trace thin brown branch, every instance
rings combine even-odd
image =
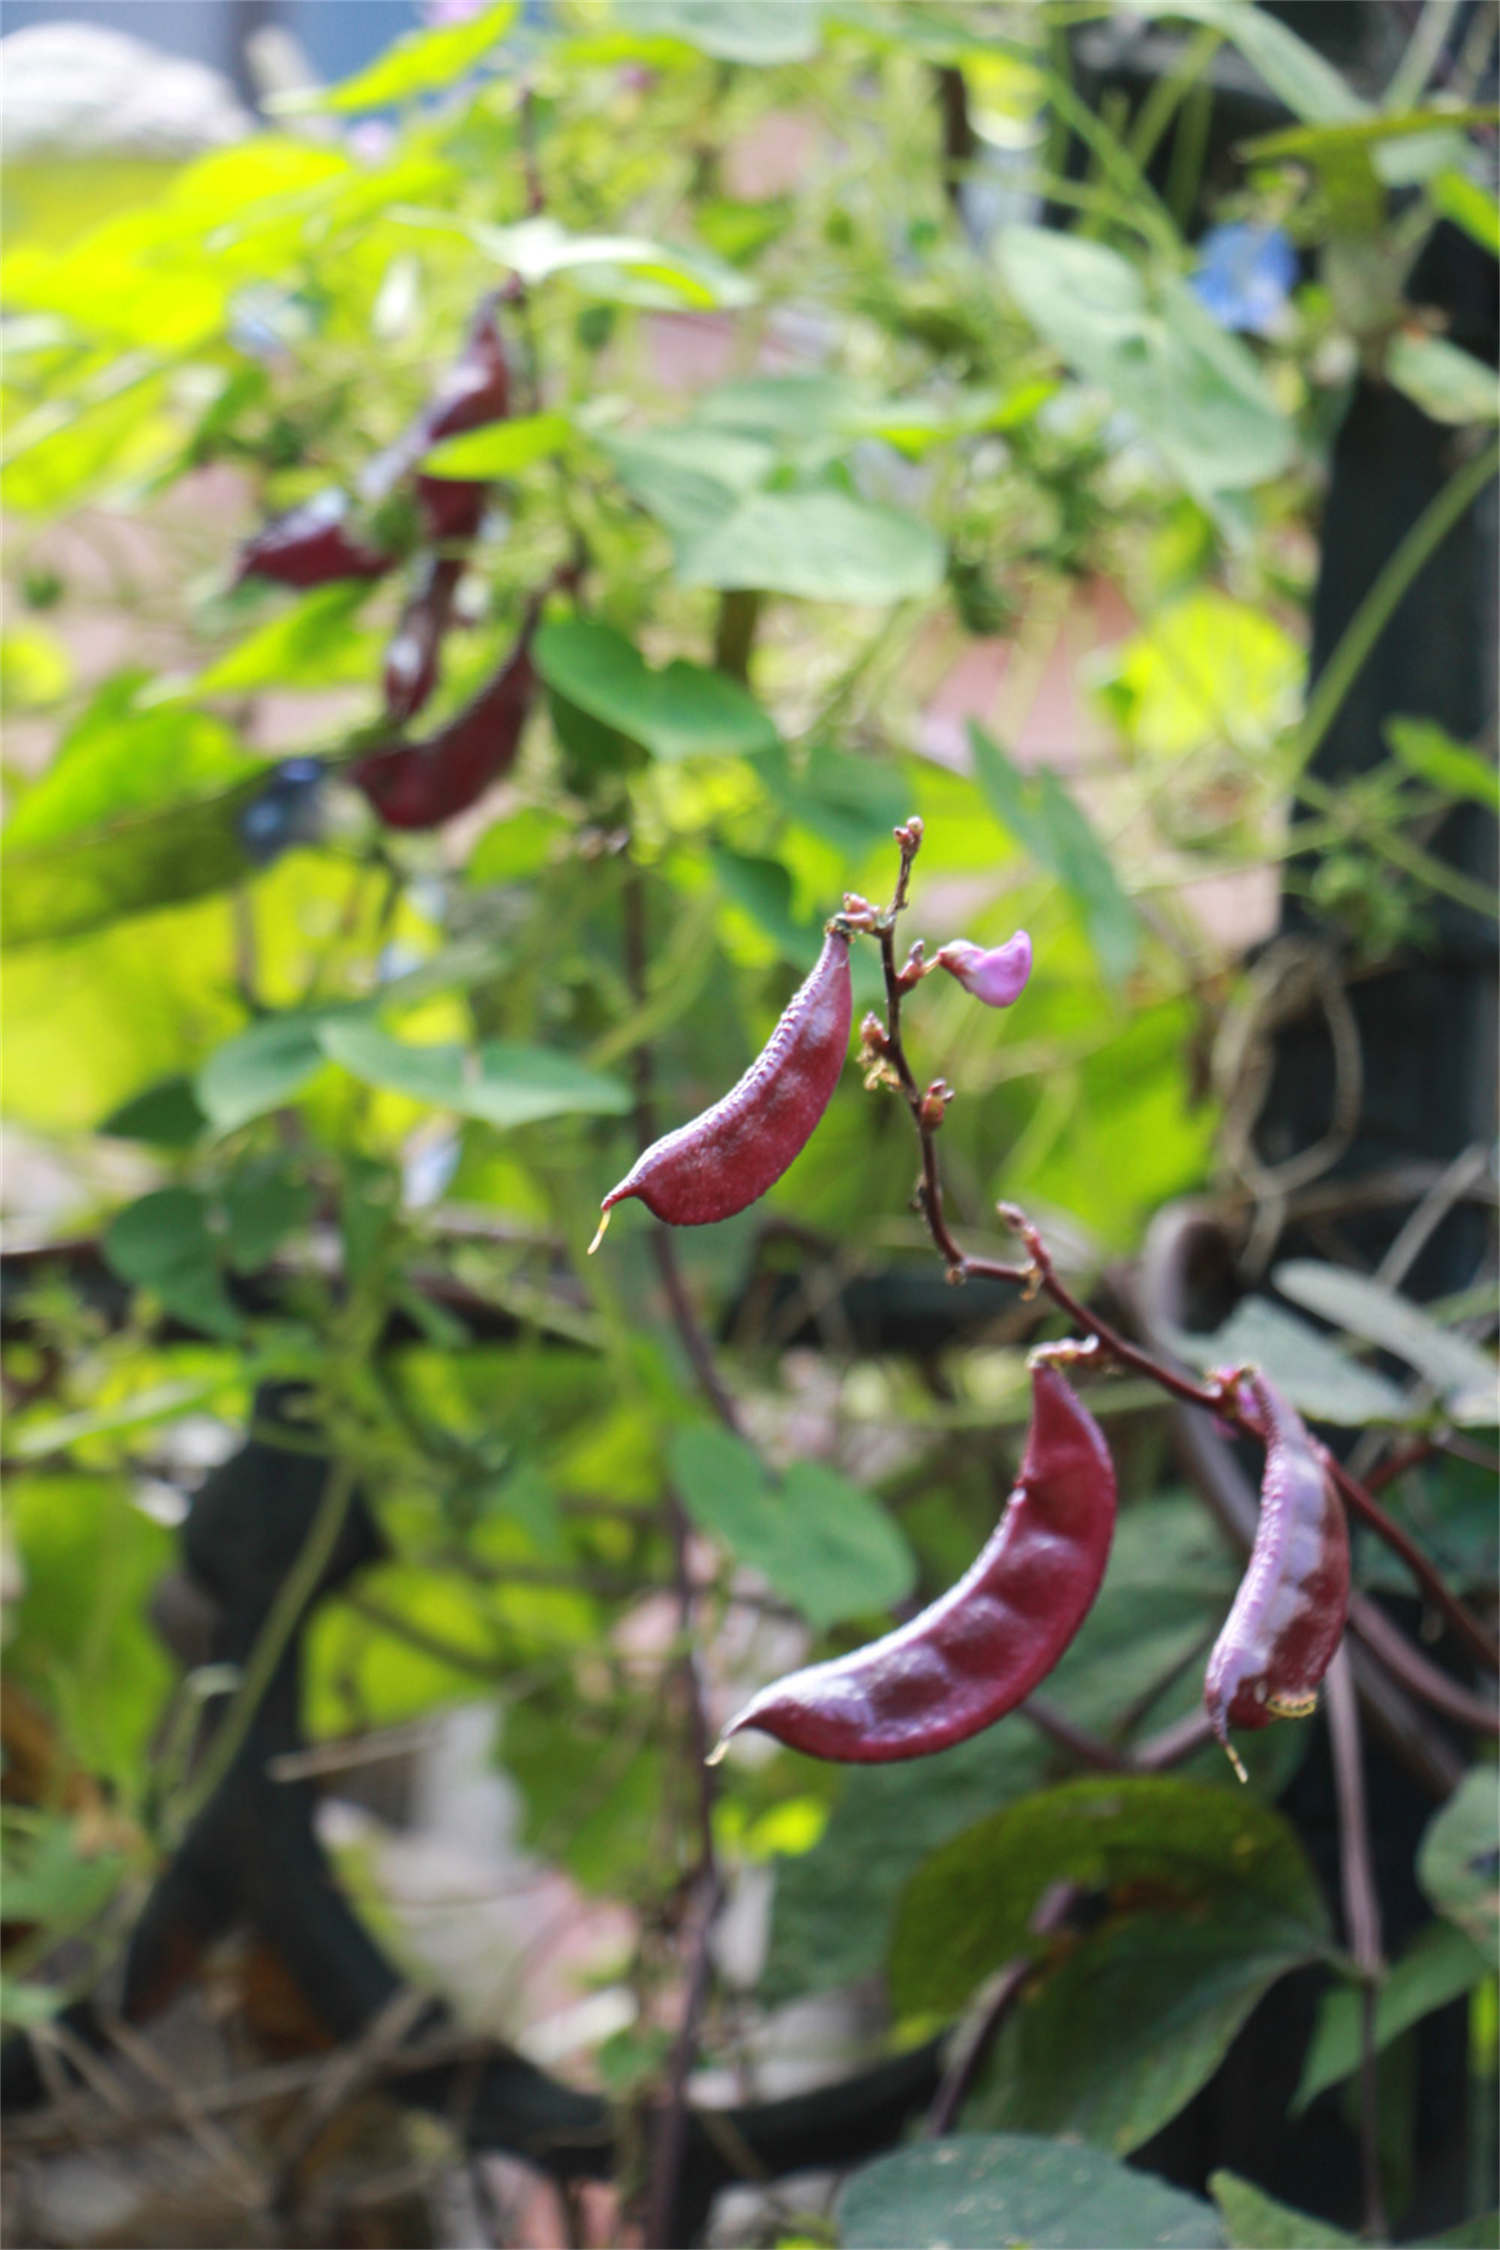
[[[955,2041],[952,2056],[931,2107],[924,2129],[926,2137],[940,2137],[952,2129],[960,2110],[1003,2027],[1040,1963],[1033,1955],[1023,1953],[1002,1967],[991,1979],[975,2015]],[[1047,1886],[1028,1924],[1033,1936],[1046,1937],[1058,1932],[1067,1921],[1080,1894],[1074,1884],[1063,1880]]]

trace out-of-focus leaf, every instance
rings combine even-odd
[[[775,449],[760,438],[690,425],[622,435],[602,434],[598,440],[630,494],[678,540],[708,533],[734,509],[741,497],[765,482],[775,463]]]
[[[671,36],[718,60],[766,66],[810,61],[818,50],[821,34],[821,0],[616,0],[613,18],[627,30],[655,38]]]
[[[13,1459],[34,1460],[68,1451],[81,1441],[145,1427],[176,1418],[211,1395],[213,1386],[198,1382],[170,1382],[152,1386],[105,1406],[36,1420],[12,1417],[6,1450]]]
[[[1500,380],[1493,369],[1471,354],[1436,336],[1415,334],[1403,329],[1390,338],[1384,369],[1390,381],[1435,421],[1457,425],[1493,421],[1500,416]]]
[[[733,266],[697,245],[669,245],[639,236],[570,232],[550,218],[534,217],[503,228],[475,223],[465,228],[480,250],[533,285],[568,272],[594,297],[641,301],[641,292],[633,283],[646,284],[646,302],[737,309],[755,301],[756,286]]]
[[[181,1150],[194,1145],[208,1122],[189,1078],[180,1074],[161,1080],[111,1111],[96,1127],[101,1136],[140,1141],[150,1146]]]
[[[561,1052],[512,1042],[489,1042],[471,1051],[454,1044],[418,1045],[392,1037],[371,1022],[345,1016],[323,1020],[317,1033],[323,1053],[363,1081],[504,1129],[570,1114],[618,1115],[630,1108],[630,1091],[622,1082],[589,1069]]]
[[[1425,781],[1455,797],[1480,804],[1500,814],[1500,775],[1493,762],[1480,752],[1454,741],[1440,725],[1427,719],[1398,717],[1385,721],[1382,732],[1389,747],[1402,764]]]
[[[1000,259],[1006,282],[1025,314],[1082,378],[1103,388],[1133,418],[1186,484],[1202,497],[1263,482],[1287,465],[1293,450],[1292,428],[1272,397],[1250,351],[1215,323],[1184,283],[1165,283],[1152,298],[1138,269],[1102,244],[1036,227],[1011,225],[1001,238]]]
[[[726,1431],[696,1426],[676,1433],[669,1450],[672,1477],[690,1514],[820,1627],[889,1607],[910,1590],[916,1566],[898,1527],[863,1492],[830,1469],[811,1463],[793,1464],[778,1486],[766,1477],[751,1449]]]
[[[512,475],[536,461],[556,455],[571,442],[572,425],[568,416],[555,410],[494,423],[445,439],[424,456],[421,464],[424,474],[463,480],[488,480]]]
[[[209,1121],[221,1132],[232,1131],[256,1117],[294,1100],[323,1068],[328,1058],[319,1036],[329,1011],[293,1010],[261,1019],[217,1048],[200,1069],[195,1084],[196,1097]]]
[[[1208,2183],[1225,2226],[1232,2250],[1339,2250],[1356,2244],[1359,2238],[1284,2205],[1230,2171],[1220,2169],[1210,2174]]]
[[[538,633],[533,654],[541,677],[583,711],[667,760],[696,755],[741,756],[768,749],[777,741],[775,726],[747,690],[724,674],[678,660],[658,671],[651,669],[630,642],[611,627],[589,619],[571,618],[546,623]]]
[[[74,669],[66,647],[52,634],[38,625],[9,628],[0,634],[0,708],[13,713],[43,709],[59,700],[68,691]]]
[[[1402,1392],[1384,1378],[1350,1360],[1319,1330],[1265,1298],[1253,1295],[1243,1299],[1227,1322],[1214,1332],[1172,1331],[1169,1341],[1182,1356],[1201,1369],[1253,1364],[1264,1371],[1305,1417],[1344,1428],[1375,1422],[1400,1424],[1412,1418],[1412,1408]]]
[[[1444,170],[1430,182],[1429,192],[1437,209],[1492,255],[1500,257],[1500,203],[1483,187],[1459,170]]]
[[[471,20],[402,34],[366,68],[330,88],[299,89],[271,97],[268,106],[281,114],[300,114],[312,111],[347,113],[379,109],[446,89],[478,66],[511,29],[518,12],[518,0],[498,0]]]
[[[1459,1927],[1443,1919],[1428,1925],[1391,1967],[1378,1995],[1374,2039],[1378,2051],[1428,2014],[1470,1991],[1490,1970],[1485,1957]],[[1362,2007],[1359,1991],[1341,1985],[1324,1994],[1292,2106],[1294,2114],[1306,2108],[1322,2091],[1354,2073],[1360,2064]]]
[[[1305,666],[1305,652],[1275,620],[1213,587],[1198,587],[1157,613],[1140,633],[1110,652],[1098,693],[1131,744],[1162,760],[1178,758],[1208,742],[1229,737],[1248,751],[1266,746],[1295,714]]]
[[[295,605],[264,623],[202,671],[191,684],[194,696],[247,694],[270,688],[320,688],[367,683],[376,668],[382,636],[357,625],[357,614],[371,594],[368,581],[338,583],[308,591]]]
[[[151,1192],[118,1212],[103,1236],[103,1251],[110,1266],[122,1279],[151,1291],[171,1313],[212,1335],[234,1338],[243,1325],[224,1289],[206,1198],[194,1189],[171,1187]]]
[[[798,767],[794,767],[786,751],[780,747],[757,758],[756,769],[777,802],[794,822],[823,839],[849,861],[858,860],[875,844],[884,841],[909,810],[909,786],[899,771],[870,757],[813,744]]]
[[[263,1267],[286,1236],[306,1225],[315,1207],[315,1194],[309,1182],[291,1176],[274,1161],[245,1167],[231,1177],[224,1190],[223,1205],[229,1262],[237,1272],[254,1273]]]
[[[1294,1834],[1280,1816],[1245,1793],[1176,1779],[1092,1776],[1027,1798],[945,1845],[917,1870],[900,1899],[891,1954],[892,1999],[908,2016],[955,2012],[992,1971],[1021,1954],[1037,1962],[1024,2006],[1002,2030],[971,2115],[993,2127],[1076,2133],[1125,2154],[1174,2116],[1211,2074],[1256,2000],[1277,1976],[1330,1950],[1326,1913]],[[1101,1895],[1107,1912],[1086,1931],[1051,1940],[1033,1937],[1028,1923],[1047,1885],[1061,1881]]]
[[[1363,117],[1367,108],[1332,64],[1279,18],[1269,15],[1250,0],[1165,0],[1165,5],[1146,8],[1141,12],[1209,23],[1233,44],[1293,113],[1310,125],[1334,124]]]
[[[7,1479],[7,1529],[22,1562],[23,1586],[6,1649],[6,1671],[66,1717],[66,1748],[86,1769],[137,1784],[152,1728],[158,1724],[174,1669],[146,1619],[150,1589],[173,1560],[173,1535],[135,1509],[121,1478],[31,1472]]]
[[[1275,1267],[1272,1277],[1277,1289],[1299,1305],[1407,1362],[1439,1392],[1451,1417],[1462,1423],[1493,1424],[1500,1416],[1500,1365],[1466,1338],[1445,1330],[1428,1314],[1398,1292],[1357,1271],[1312,1260],[1292,1260]]]
[[[829,489],[794,492],[755,492],[746,497],[728,518],[680,543],[677,574],[683,585],[751,589],[812,599],[879,605],[932,594],[943,581],[943,547],[931,528],[918,518]]]
[[[1059,776],[1049,767],[1032,776],[1024,775],[977,723],[969,731],[977,781],[996,818],[1060,883],[1073,902],[1104,973],[1116,982],[1129,974],[1137,961],[1139,941],[1135,912],[1098,837]]]
[[[785,959],[795,962],[809,961],[818,948],[819,928],[816,922],[800,919],[793,911],[793,884],[788,870],[780,860],[732,852],[722,847],[712,853],[713,868],[722,891],[771,939]]]
[[[996,2245],[1026,2245],[1037,2250],[1157,2250],[1218,2250],[1226,2236],[1212,2207],[1143,2173],[1116,2163],[1097,2150],[1024,2133],[962,2134],[909,2147],[864,2166],[847,2181],[839,2200],[840,2240],[846,2250],[909,2250],[913,2244],[942,2245],[945,2250],[996,2250]]]
[[[1500,1809],[1497,1805],[1497,1777],[1494,1767],[1474,1769],[1428,1826],[1417,1856],[1417,1875],[1423,1890],[1433,1905],[1459,1927],[1482,1953],[1491,1968],[1500,1966],[1500,1940],[1496,1939],[1500,1905]]]
[[[246,869],[235,823],[264,769],[260,760],[241,749],[231,730],[206,714],[170,707],[140,709],[134,699],[137,680],[129,675],[108,684],[63,744],[48,772],[21,800],[5,827],[4,929],[7,944],[20,945],[72,935],[114,918],[220,888]]]

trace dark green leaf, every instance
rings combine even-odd
[[[800,919],[793,910],[793,884],[788,870],[780,861],[717,849],[712,854],[714,870],[722,891],[777,945],[784,959],[796,962],[811,959],[817,950],[820,932],[816,922]]]
[[[234,1337],[242,1322],[224,1291],[206,1197],[193,1190],[173,1186],[150,1193],[119,1212],[106,1230],[102,1245],[107,1262],[122,1279],[152,1291],[170,1312],[211,1334]]]
[[[985,1977],[1019,1954],[1042,1955],[1047,1947],[1029,1934],[1028,1922],[1045,1888],[1059,1880],[1104,1893],[1149,1885],[1152,1911],[1170,1927],[1190,1914],[1210,1929],[1215,1908],[1226,1914],[1218,1942],[1232,1952],[1235,1919],[1266,1916],[1286,1952],[1305,1959],[1327,1945],[1326,1913],[1295,1836],[1283,1818],[1244,1791],[1155,1776],[1088,1777],[1035,1794],[981,1822],[930,1856],[908,1883],[900,1904],[891,1957],[893,1998],[902,2014],[955,2014]],[[1263,1950],[1264,1929],[1257,1931],[1255,1952]]]
[[[1488,1963],[1473,1943],[1452,1923],[1440,1920],[1424,1929],[1399,1960],[1392,1965],[1379,1993],[1375,2027],[1376,2049],[1381,2049],[1427,2014],[1467,1992],[1488,1973]],[[1293,2103],[1294,2113],[1302,2110],[1323,2091],[1356,2071],[1360,2062],[1362,2006],[1358,1990],[1338,1986],[1324,1995]]]
[[[101,1136],[138,1141],[161,1148],[180,1150],[194,1145],[209,1122],[197,1098],[192,1080],[182,1074],[158,1081],[111,1112],[96,1128]]]
[[[1217,2170],[1209,2176],[1209,2186],[1226,2227],[1231,2250],[1339,2250],[1356,2244],[1359,2238],[1284,2205],[1228,2170]]]
[[[680,542],[677,574],[683,585],[754,589],[810,599],[879,605],[932,594],[943,581],[944,550],[933,530],[918,518],[828,488],[803,492],[753,492],[725,519]]]
[[[1500,1904],[1500,1822],[1495,1769],[1482,1767],[1470,1772],[1455,1794],[1427,1826],[1418,1855],[1417,1872],[1422,1889],[1435,1907],[1465,1933],[1493,1968],[1500,1965],[1500,1945],[1497,1941],[1497,1908]]]
[[[315,1206],[314,1190],[306,1181],[292,1177],[275,1164],[258,1164],[242,1168],[226,1184],[223,1201],[229,1262],[236,1271],[249,1274],[262,1269],[287,1235],[307,1225]]]
[[[1146,2250],[1146,2246],[1179,2246],[1179,2250],[1214,2250],[1226,2240],[1217,2216],[1209,2205],[1089,2149],[1017,2132],[994,2135],[961,2134],[907,2148],[863,2167],[847,2182],[839,2202],[840,2238],[845,2250],[912,2250],[913,2245],[942,2245],[944,2250],[998,2250],[1001,2245],[1025,2245],[1030,2250]]]
[[[318,1035],[323,1053],[364,1082],[504,1129],[569,1114],[621,1114],[630,1107],[630,1090],[619,1080],[594,1072],[561,1052],[509,1042],[491,1042],[471,1051],[454,1044],[419,1045],[397,1039],[370,1022],[349,1016],[323,1019]]]

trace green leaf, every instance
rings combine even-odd
[[[327,1058],[319,1036],[330,1012],[297,1010],[266,1017],[222,1044],[200,1068],[194,1089],[208,1121],[221,1132],[233,1131],[250,1120],[294,1101],[324,1066]]]
[[[1413,334],[1403,329],[1390,338],[1384,368],[1389,380],[1436,422],[1458,425],[1493,421],[1500,417],[1500,380],[1493,369],[1471,354],[1435,336]]]
[[[179,1073],[158,1081],[116,1108],[99,1123],[96,1129],[101,1136],[139,1141],[151,1146],[176,1150],[192,1147],[209,1122],[195,1095],[192,1079]]]
[[[597,441],[631,495],[679,541],[710,532],[736,507],[740,498],[766,481],[775,465],[775,448],[758,438],[688,424],[623,436],[604,434]]]
[[[906,2016],[955,2013],[993,1970],[1022,1955],[1036,1962],[1026,2001],[1001,2031],[972,2114],[988,2126],[1079,2134],[1124,2154],[1177,2113],[1215,2070],[1240,2025],[1269,1984],[1289,1969],[1329,1951],[1327,1918],[1313,1878],[1288,1823],[1246,1792],[1178,1779],[1091,1776],[1027,1798],[947,1843],[916,1871],[900,1900],[890,1956],[893,2003]],[[1046,1887],[1062,1880],[1099,1895],[1107,1912],[1084,1933],[1038,1940],[1028,1924]]]
[[[1374,2042],[1379,2051],[1423,2017],[1468,1992],[1490,1971],[1484,1956],[1460,1929],[1442,1919],[1425,1927],[1400,1959],[1392,1965],[1378,1995]],[[1354,2073],[1360,2067],[1362,2004],[1359,1990],[1340,1985],[1323,1996],[1292,2106],[1293,2114],[1303,2111],[1321,2092]]]
[[[1450,1415],[1457,1421],[1493,1425],[1499,1412],[1500,1364],[1461,1335],[1445,1330],[1428,1314],[1398,1292],[1359,1272],[1311,1260],[1292,1260],[1275,1267],[1272,1277],[1278,1290],[1298,1304],[1401,1359],[1424,1376],[1442,1398]]]
[[[294,115],[317,111],[344,113],[378,109],[444,90],[472,71],[509,32],[517,16],[519,0],[499,0],[472,21],[402,34],[382,55],[360,72],[330,88],[299,89],[269,97],[267,107],[279,114]]]
[[[1455,1794],[1428,1825],[1417,1856],[1417,1875],[1423,1891],[1435,1907],[1463,1930],[1492,1968],[1500,1965],[1500,1946],[1497,1942],[1497,1907],[1500,1903],[1500,1852],[1497,1848],[1497,1777],[1493,1767],[1471,1770]]]
[[[191,684],[192,695],[241,695],[271,688],[318,688],[365,684],[377,669],[382,635],[356,626],[358,612],[371,595],[368,582],[334,584],[309,591],[292,606],[267,621],[202,671]]]
[[[756,769],[776,802],[796,824],[830,844],[846,861],[861,859],[875,844],[884,842],[909,811],[910,784],[896,768],[878,763],[871,755],[846,752],[821,744],[811,745],[797,768],[781,746],[757,758]]]
[[[150,1591],[174,1560],[176,1538],[133,1505],[123,1478],[26,1472],[7,1479],[7,1531],[21,1562],[22,1590],[7,1619],[6,1672],[65,1716],[68,1749],[84,1769],[124,1781],[127,1803],[138,1793],[151,1736],[178,1675],[147,1621]]]
[[[1364,116],[1367,107],[1351,89],[1342,74],[1322,55],[1282,21],[1247,0],[1166,0],[1166,4],[1143,12],[1201,22],[1212,26],[1234,44],[1272,90],[1296,116],[1311,124],[1337,123]]]
[[[185,1187],[171,1187],[151,1192],[117,1213],[104,1235],[102,1246],[107,1263],[122,1279],[151,1291],[170,1312],[207,1333],[231,1339],[239,1334],[242,1320],[224,1291],[206,1197]]]
[[[42,709],[57,702],[69,689],[73,674],[72,660],[64,644],[41,626],[32,625],[0,631],[0,708],[12,713]]]
[[[212,1386],[197,1381],[156,1384],[109,1405],[33,1421],[22,1420],[19,1429],[13,1415],[6,1450],[15,1459],[34,1460],[69,1451],[80,1441],[145,1427],[177,1417],[212,1394]]]
[[[971,721],[969,731],[976,777],[994,816],[1026,850],[1057,878],[1077,911],[1103,972],[1115,983],[1127,976],[1136,964],[1139,947],[1137,917],[1102,844],[1060,777],[1048,767],[1031,776],[1023,774],[984,730]]]
[[[1155,613],[1146,627],[1107,655],[1108,669],[1096,686],[1110,714],[1133,745],[1162,761],[1179,758],[1205,744],[1229,738],[1248,755],[1267,749],[1299,709],[1306,653],[1280,623],[1213,586],[1199,586]]]
[[[618,1115],[630,1108],[630,1091],[620,1080],[597,1073],[554,1050],[496,1041],[468,1051],[456,1044],[416,1045],[393,1037],[356,1016],[323,1019],[318,1034],[323,1052],[361,1081],[505,1129],[569,1114]]]
[[[1439,2234],[1426,2237],[1419,2250],[1500,2250],[1500,2210],[1490,2209],[1465,2220]]]
[[[1269,391],[1253,354],[1215,323],[1183,282],[1165,279],[1152,297],[1140,272],[1124,258],[1098,243],[1032,226],[1010,225],[1001,237],[1000,258],[1005,280],[1021,309],[1081,378],[1104,389],[1136,422],[1189,488],[1202,498],[1263,482],[1286,466],[1293,453],[1293,430]]]
[[[1146,2250],[1146,2246],[1179,2246],[1179,2250],[1214,2250],[1226,2240],[1217,2216],[1208,2205],[1090,2149],[1018,2132],[992,2135],[960,2134],[906,2148],[863,2167],[848,2180],[838,2203],[840,2238],[845,2250],[911,2250],[912,2245],[941,2245],[943,2250],[995,2250],[998,2245],[1027,2245],[1029,2250]]]
[[[862,1491],[832,1470],[815,1464],[795,1463],[777,1487],[767,1478],[752,1450],[729,1433],[706,1426],[677,1431],[668,1450],[671,1474],[689,1514],[744,1562],[759,1571],[818,1628],[889,1607],[911,1589],[915,1573],[914,1559],[900,1531]]]
[[[1492,193],[1460,171],[1455,169],[1439,172],[1430,184],[1429,192],[1438,211],[1461,229],[1492,255],[1500,257],[1500,205]]]
[[[310,1183],[288,1175],[277,1163],[246,1166],[226,1183],[223,1200],[229,1262],[238,1273],[255,1273],[266,1265],[285,1237],[308,1224],[317,1201]]]
[[[878,605],[935,593],[944,576],[943,548],[935,532],[916,517],[833,490],[750,493],[728,517],[681,542],[677,575],[683,585],[754,589],[805,598]]]
[[[18,946],[72,935],[126,915],[221,888],[248,869],[236,828],[240,811],[259,786],[264,762],[241,749],[232,731],[211,716],[177,707],[137,708],[138,675],[109,682],[63,743],[52,766],[21,800],[5,827],[4,942]]]
[[[443,440],[423,457],[421,465],[424,474],[464,480],[490,480],[512,475],[535,462],[561,452],[572,439],[572,423],[567,415],[556,410],[490,424]]]
[[[711,852],[714,872],[721,890],[772,940],[785,960],[802,962],[816,952],[820,937],[819,924],[799,918],[793,910],[794,887],[790,873],[781,860],[736,853],[720,846]]]
[[[551,218],[533,217],[502,229],[474,222],[462,228],[487,256],[511,269],[526,283],[537,284],[562,273],[574,273],[592,296],[671,307],[685,303],[702,308],[738,309],[756,301],[756,286],[730,264],[697,245],[669,245],[641,236],[570,232]],[[444,214],[439,222],[445,227],[451,223]]]
[[[1480,752],[1457,742],[1435,721],[1412,717],[1398,717],[1385,720],[1382,730],[1387,745],[1404,766],[1424,780],[1452,796],[1477,803],[1500,815],[1500,773],[1493,762]]]
[[[1171,1330],[1168,1340],[1185,1359],[1202,1370],[1251,1364],[1262,1369],[1302,1414],[1317,1422],[1352,1428],[1375,1422],[1402,1424],[1413,1418],[1410,1402],[1394,1384],[1345,1356],[1327,1336],[1266,1298],[1254,1295],[1243,1298],[1228,1321],[1214,1332]]]
[[[1046,1768],[1047,1747],[1032,1729],[1020,1725],[989,1730],[972,1740],[920,1761],[850,1769],[839,1778],[839,1793],[826,1828],[812,1850],[778,1861],[770,1944],[759,1993],[769,2005],[877,1976],[885,1958],[892,1910],[904,1881],[925,1854],[981,1815],[1037,1786]]]
[[[1227,2169],[1210,2173],[1208,2185],[1224,2222],[1232,2250],[1338,2250],[1358,2244],[1359,2238],[1286,2206]]]
[[[724,674],[676,659],[659,672],[650,668],[630,642],[613,628],[591,619],[571,618],[545,623],[536,637],[534,656],[538,671],[548,684],[587,714],[646,747],[659,758],[674,760],[689,756],[745,756],[776,744],[776,727],[747,691]]]
[[[625,29],[650,37],[671,36],[718,60],[766,66],[810,61],[817,53],[821,38],[820,0],[616,0],[614,17]]]

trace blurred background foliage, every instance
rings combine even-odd
[[[922,1071],[956,1088],[942,1151],[965,1241],[985,1248],[997,1195],[1025,1203],[1083,1282],[1138,1249],[1153,1212],[1194,1190],[1236,1191],[1221,1128],[1246,1098],[1244,961],[1275,932],[1282,884],[1308,895],[1356,968],[1423,951],[1443,901],[1489,916],[1489,890],[1429,847],[1455,804],[1496,805],[1493,761],[1419,712],[1396,715],[1368,774],[1290,806],[1351,679],[1442,526],[1392,555],[1310,699],[1304,650],[1328,447],[1356,377],[1387,382],[1454,434],[1447,522],[1493,478],[1494,374],[1402,295],[1415,258],[1440,221],[1496,250],[1483,42],[1398,40],[1383,92],[1354,84],[1281,18],[1241,0],[1135,11],[1171,31],[1170,61],[1134,115],[1080,92],[1067,32],[1108,10],[730,0],[561,0],[541,18],[505,3],[410,33],[343,84],[281,87],[248,137],[188,160],[14,164],[5,177],[4,1106],[8,1127],[6,1670],[52,1728],[57,1772],[106,1779],[109,1810],[44,1837],[68,1879],[18,1918],[112,1952],[188,1781],[147,1602],[193,1479],[228,1450],[265,1381],[308,1384],[391,1549],[310,1631],[306,1719],[322,1739],[485,1701],[530,1849],[652,1924],[695,1849],[686,1716],[674,1691],[668,1478],[698,1528],[700,1656],[714,1713],[802,1648],[846,1645],[968,1563],[1019,1450],[1030,1315],[1008,1303],[947,1333],[911,1190],[907,1121],[850,1073],[812,1146],[761,1206],[678,1245],[754,1445],[712,1431],[633,1210],[585,1265],[600,1194],[632,1160],[643,1086],[661,1124],[693,1115],[761,1044],[843,891],[888,892],[895,820],[925,821],[912,934],[1034,937],[1036,973],[1010,1016],[929,984],[912,1006]],[[1059,1753],[1018,1721],[931,1764],[847,1777],[784,1755],[730,1761],[714,1819],[727,1866],[777,1869],[768,1947],[713,2027],[891,1966],[896,2019],[910,2032],[956,2011],[1013,1941],[943,1955],[946,1885],[1048,1828]],[[420,538],[406,486],[372,512],[391,572],[299,593],[235,571],[237,545],[264,519],[360,481],[432,395],[482,294],[510,282],[511,416],[451,440],[429,470],[489,485],[423,736],[465,706],[544,593],[535,700],[515,770],[469,814],[427,835],[383,831],[344,769],[389,736],[379,678]],[[1201,2086],[1271,1977],[1333,1952],[1325,1909],[1274,1802],[1307,1746],[1292,1728],[1257,1742],[1242,1803],[1216,1752],[1193,1761],[1118,1843],[1131,1879],[1162,1876],[1181,1822],[1233,1867],[1265,1844],[1274,1943],[1199,1852],[1200,2012],[1154,2076],[1061,1986],[989,2075],[976,2123],[1139,2146]],[[1102,1394],[1129,1501],[1105,1595],[1053,1684],[1063,1714],[1123,1744],[1187,1711],[1235,1566],[1170,1472],[1149,1397]],[[1493,1574],[1492,1492],[1451,1463],[1416,1498],[1460,1583]],[[1431,1416],[1421,1353],[1336,1311],[1393,1426]],[[1291,117],[1207,171],[1209,90],[1250,74]],[[668,1969],[640,1942],[615,1961],[648,2069]],[[1483,1293],[1431,1323],[1468,1361],[1468,1397],[1485,1385]],[[1331,1422],[1367,1419],[1368,1391],[1343,1415],[1292,1335],[1277,1373]],[[19,2020],[55,2005],[33,1934],[4,1987]],[[1135,1934],[1124,1986],[1146,2007],[1171,1969]],[[880,1284],[888,1329],[854,1336],[850,1292]],[[306,757],[324,762],[309,818],[277,778]],[[855,959],[857,1006],[877,998],[874,959]],[[17,1870],[43,1848],[18,1809]],[[967,138],[944,132],[955,75]]]

